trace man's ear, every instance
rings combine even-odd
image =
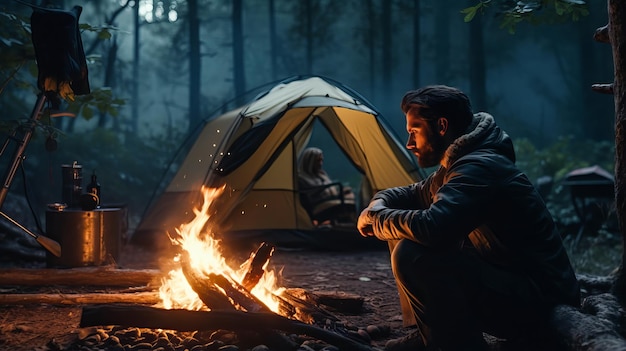
[[[444,117],[440,117],[437,121],[438,132],[441,136],[445,135],[448,129],[448,119]]]

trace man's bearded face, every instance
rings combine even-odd
[[[420,116],[419,109],[411,109],[406,115],[407,127],[407,131],[409,135],[406,146],[408,150],[412,152],[418,159],[418,163],[422,169],[439,165],[447,148],[444,138],[434,127],[432,123]]]

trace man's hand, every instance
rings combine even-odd
[[[367,208],[364,209],[359,216],[357,223],[357,228],[362,236],[366,237],[370,236],[374,236],[373,228],[372,223],[373,225],[373,216],[369,213],[372,212],[377,211],[384,207],[382,200],[378,199],[371,201]]]

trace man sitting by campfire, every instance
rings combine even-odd
[[[551,216],[542,199],[526,176],[516,167],[513,144],[508,135],[498,127],[493,117],[484,112],[473,114],[468,96],[456,88],[438,85],[407,92],[401,102],[409,136],[406,147],[417,156],[421,167],[439,167],[424,180],[411,185],[386,189],[375,194],[369,205],[359,216],[357,226],[362,236],[373,236],[392,243],[391,264],[403,300],[408,301],[417,329],[403,338],[389,341],[386,350],[488,350],[482,332],[506,339],[513,339],[530,335],[542,339],[551,309],[557,304],[580,305],[580,290],[573,269]]]

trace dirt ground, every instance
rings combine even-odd
[[[356,295],[363,298],[364,306],[360,313],[337,315],[348,324],[364,328],[370,325],[390,326],[392,333],[378,340],[373,340],[372,347],[381,348],[388,339],[403,335],[402,321],[397,291],[389,263],[389,252],[384,249],[376,249],[334,252],[285,249],[277,248],[271,260],[269,268],[281,273],[283,287],[300,288],[310,292],[319,292]],[[28,305],[0,305],[0,350],[26,351],[31,350],[49,350],[45,347],[50,341],[62,342],[76,337],[78,330],[82,306],[72,305],[26,304]],[[119,268],[158,269],[163,258],[145,249],[128,245],[122,251],[118,264]],[[0,293],[36,292],[38,288],[28,287],[3,286],[0,282]],[[17,265],[35,266],[38,264],[27,261]],[[48,291],[55,291],[56,287],[40,287]],[[249,255],[249,252],[240,252],[241,256]],[[5,262],[5,266],[16,266]],[[57,291],[68,291],[59,287]]]

